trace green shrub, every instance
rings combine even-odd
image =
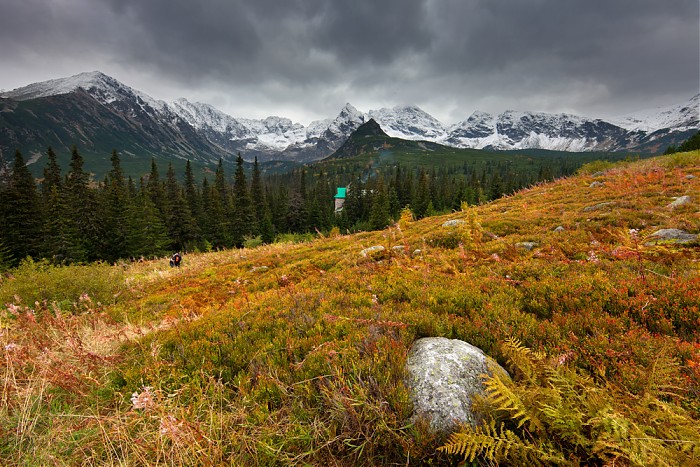
[[[36,303],[55,303],[62,307],[67,305],[71,306],[89,298],[95,304],[100,303],[104,305],[115,303],[117,296],[125,289],[124,272],[121,268],[104,263],[95,263],[88,265],[57,266],[51,264],[46,260],[36,262],[30,259],[26,259],[5,278],[0,283],[0,304],[12,303],[30,306]]]

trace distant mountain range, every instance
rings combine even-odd
[[[257,157],[262,161],[278,160],[308,162],[324,158],[336,151],[359,126],[372,119],[391,137],[432,142],[454,147],[501,150],[536,148],[566,151],[631,151],[643,153],[660,153],[670,144],[678,144],[700,129],[700,94],[693,97],[687,103],[607,120],[560,114],[507,111],[498,116],[476,111],[464,121],[447,126],[416,106],[385,108],[362,113],[348,103],[335,118],[312,122],[306,127],[287,118],[274,116],[258,120],[230,116],[207,104],[190,102],[183,98],[168,103],[155,99],[100,72],[88,72],[65,78],[36,83],[0,94],[0,158],[9,161],[18,147],[31,162],[38,162],[50,144],[56,151],[68,151],[75,143],[86,158],[95,157],[107,160],[113,148],[127,158],[177,160],[188,159],[206,164],[223,159],[230,162],[239,151],[246,161]]]

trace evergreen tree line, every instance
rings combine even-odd
[[[700,150],[700,131],[689,138],[682,143],[677,147],[674,145],[670,145],[663,154],[673,154],[677,152],[686,152],[696,150]]]
[[[172,252],[237,247],[254,238],[263,243],[273,242],[278,234],[326,232],[335,227],[344,231],[382,229],[398,218],[402,209],[409,206],[416,218],[459,209],[463,203],[479,204],[513,192],[534,182],[572,173],[578,165],[562,160],[516,173],[509,162],[461,165],[437,169],[390,167],[369,171],[351,166],[343,166],[332,173],[321,171],[310,173],[306,167],[283,174],[263,176],[256,158],[248,177],[242,157],[238,155],[231,183],[220,160],[211,182],[205,177],[198,183],[188,160],[179,180],[171,163],[163,178],[154,159],[149,174],[136,181],[124,174],[117,151],[111,154],[111,168],[102,182],[93,182],[83,167],[85,161],[74,146],[67,174],[63,175],[53,149],[48,148],[42,181],[37,185],[18,149],[11,168],[0,183],[0,212],[4,221],[0,236],[0,266],[17,264],[24,257],[47,258],[57,263],[80,263],[101,260],[112,262],[122,259],[161,256]],[[344,209],[335,213],[333,200],[336,187],[348,186]]]

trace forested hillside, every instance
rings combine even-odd
[[[128,175],[116,150],[111,154],[111,168],[103,180],[93,180],[78,149],[73,147],[68,170],[62,170],[56,153],[49,147],[42,178],[36,183],[21,152],[17,151],[12,165],[0,181],[0,211],[5,225],[0,232],[0,267],[16,265],[26,257],[45,258],[56,264],[81,263],[100,260],[109,261],[159,257],[177,251],[210,251],[215,249],[257,245],[295,236],[326,234],[334,228],[346,232],[381,229],[398,219],[402,210],[408,207],[417,218],[458,210],[463,203],[477,205],[539,182],[571,174],[584,163],[602,157],[612,160],[624,158],[626,154],[571,153],[541,152],[537,154],[505,153],[457,149],[392,138],[380,141],[362,139],[364,144],[379,144],[380,150],[365,148],[353,156],[329,160],[287,171],[270,171],[256,163],[246,165],[239,154],[234,172],[228,174],[222,161],[211,170],[198,170],[188,161],[179,166],[159,167],[153,159],[150,172],[137,177]],[[334,196],[338,187],[348,188],[344,208],[337,213],[334,209]]]
[[[0,402],[0,464],[12,465],[454,465],[466,459],[466,465],[563,465],[700,466],[700,295],[699,246],[700,151],[633,162],[586,164],[577,175],[542,183],[480,206],[464,205],[450,214],[416,220],[408,210],[383,230],[348,235],[336,229],[305,243],[282,242],[256,247],[186,254],[180,268],[170,268],[165,259],[132,263],[59,266],[27,260],[0,279],[0,341],[3,390]],[[432,432],[423,419],[414,419],[405,367],[408,350],[418,337],[454,337],[480,347],[509,371],[513,380],[488,379],[492,395],[479,407],[486,423],[473,432],[466,428],[450,438]]]

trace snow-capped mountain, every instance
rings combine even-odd
[[[368,114],[369,118],[374,119],[389,136],[412,140],[420,140],[437,141],[444,140],[447,135],[445,126],[432,116],[416,106],[398,106],[391,109],[384,108],[377,110],[370,110]]]
[[[0,93],[0,156],[7,161],[16,147],[29,148],[29,152],[40,154],[49,144],[60,150],[77,143],[84,151],[108,155],[113,148],[134,156],[166,157],[204,161],[231,160],[239,151],[245,159],[311,161],[323,158],[334,152],[359,126],[373,118],[389,136],[411,140],[423,140],[456,147],[499,150],[536,148],[569,151],[602,151],[632,150],[642,152],[661,152],[670,144],[678,144],[700,128],[700,94],[686,103],[606,120],[563,114],[509,111],[496,115],[476,111],[464,121],[447,126],[416,106],[404,106],[360,112],[348,102],[336,117],[313,122],[306,127],[287,118],[274,116],[259,120],[236,117],[226,114],[208,104],[188,102],[184,97],[168,103],[151,97],[99,72],[88,72],[65,78],[36,83],[12,91]]]
[[[638,131],[653,132],[665,129],[670,128],[680,131],[697,129],[700,125],[700,93],[692,98],[689,102],[656,109],[637,112],[629,114],[610,120],[611,123],[631,131]]]

